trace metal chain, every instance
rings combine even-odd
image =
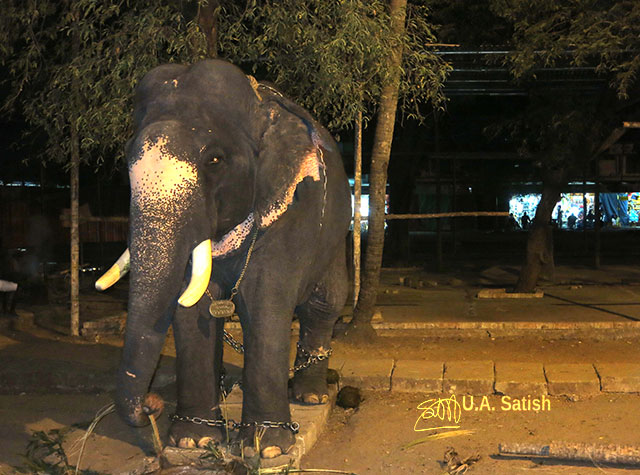
[[[226,372],[223,365],[220,375],[219,384],[221,395],[225,398],[237,387],[242,387],[241,380],[237,380],[233,383],[229,389],[225,389],[226,376]]]
[[[249,264],[250,258],[253,252],[259,230],[259,225],[258,227],[257,221],[254,225],[254,231],[251,243],[249,248],[247,254],[244,265],[239,277],[231,291],[231,295],[227,300],[231,300],[237,295],[239,290],[239,286],[242,281],[244,277]],[[215,302],[207,287],[205,292],[212,302]]]
[[[299,342],[297,342],[297,348],[303,356],[307,357],[306,361],[289,369],[289,371],[295,373],[307,368],[314,364],[316,364],[330,357],[333,351],[331,348],[321,353],[314,355],[305,350]],[[223,341],[228,344],[236,351],[242,355],[244,352],[244,346],[239,342],[228,332],[224,329],[223,334]]]
[[[300,371],[329,358],[333,351],[331,347],[329,349],[316,355],[314,355],[309,352],[297,341],[297,348],[301,353],[304,358],[305,355],[308,359],[304,362],[289,369],[294,373],[296,373]]]
[[[227,330],[223,330],[223,341],[228,344],[237,352],[241,354],[245,353],[244,352],[244,348],[243,344],[237,341]]]
[[[244,277],[256,242],[259,229],[259,225],[257,219],[254,224],[255,228],[250,246],[247,252],[247,255],[244,266],[238,279],[235,285],[232,289],[231,294],[228,300],[232,300],[238,292],[239,286]]]
[[[298,434],[301,425],[297,422],[276,422],[272,421],[252,422],[242,423],[244,422],[237,422],[232,419],[206,419],[198,417],[182,416],[174,414],[169,417],[171,421],[187,422],[199,425],[205,425],[211,427],[225,427],[231,430],[237,430],[243,428],[253,427],[276,428],[282,428],[290,430],[293,434]]]

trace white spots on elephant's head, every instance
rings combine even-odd
[[[135,379],[137,376],[135,374],[128,371],[125,371],[125,374],[130,377]]]
[[[197,170],[193,164],[179,158],[169,150],[167,136],[160,136],[156,141],[148,140],[144,142],[141,157],[131,165],[129,170],[131,185],[132,197],[135,202],[142,199],[149,203],[160,204],[167,200],[175,202],[181,200],[195,188],[197,181]]]
[[[171,267],[177,244],[176,234],[181,227],[186,212],[192,204],[198,184],[198,173],[195,165],[177,156],[171,145],[167,136],[162,135],[155,139],[149,139],[144,142],[139,158],[130,164],[129,171],[131,187],[132,216],[136,216],[132,222],[131,256],[136,266],[136,275],[140,283],[152,291],[155,275],[168,271]]]
[[[323,160],[318,152],[319,149],[315,149],[306,154],[294,179],[284,191],[280,197],[269,207],[264,215],[260,217],[260,227],[263,228],[273,224],[288,208],[291,204],[297,187],[305,178],[309,177],[314,181],[321,181],[321,174],[325,173]]]
[[[174,88],[177,88],[178,86],[178,81],[177,79],[173,79],[172,84]]]

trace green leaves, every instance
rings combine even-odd
[[[611,84],[621,98],[626,98],[640,68],[640,2],[629,0],[608,1],[590,0],[547,0],[534,2],[529,0],[492,0],[492,8],[495,13],[512,22],[514,30],[512,46],[514,50],[507,61],[515,77],[529,76],[535,68],[558,65],[581,66],[594,66],[597,72],[611,77]]]
[[[9,71],[10,92],[2,107],[23,115],[32,128],[27,135],[46,135],[48,139],[37,158],[67,163],[70,155],[70,124],[77,125],[82,161],[96,165],[105,160],[116,161],[122,159],[124,142],[131,134],[132,91],[143,75],[158,64],[169,62],[193,62],[206,57],[206,40],[194,19],[184,13],[198,1],[188,2],[182,11],[180,2],[161,1],[89,0],[9,0],[0,19],[0,63]],[[400,39],[392,36],[385,2],[381,0],[314,0],[306,2],[295,0],[250,0],[240,2],[222,1],[218,19],[219,55],[268,78],[334,130],[350,127],[360,111],[367,122],[375,112],[382,86],[390,75],[386,59],[393,45],[402,42],[404,51],[403,72],[400,95],[403,113],[421,118],[420,103],[440,104],[443,100],[441,88],[449,68],[428,44],[436,41],[426,7],[413,6],[408,14],[406,33]]]
[[[10,1],[1,22],[0,62],[9,69],[12,92],[3,107],[21,113],[32,127],[30,133],[45,132],[48,140],[38,158],[66,163],[70,155],[70,127],[72,120],[78,128],[82,160],[96,165],[106,159],[121,160],[124,141],[131,135],[131,112],[134,87],[148,70],[161,63],[174,61],[191,62],[204,57],[205,46],[204,39],[195,23],[187,20],[174,2],[156,2],[145,0],[131,3],[120,0],[72,0],[65,2],[50,0]]]
[[[427,10],[416,8],[415,15],[410,18],[406,34],[396,39],[390,30],[390,20],[385,1],[346,0],[338,1],[317,0],[302,2],[296,0],[260,1],[253,0],[240,8],[233,2],[224,2],[220,18],[220,54],[238,64],[250,64],[254,72],[258,70],[334,130],[351,127],[360,111],[366,123],[373,116],[383,85],[390,75],[386,59],[394,43],[403,42],[405,52],[404,79],[402,85],[402,96],[409,107],[404,110],[411,115],[421,116],[416,104],[428,101],[441,102],[441,88],[448,66],[425,44],[433,41],[432,26],[428,23]]]

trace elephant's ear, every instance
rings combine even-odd
[[[316,122],[306,110],[289,100],[271,86],[260,84],[256,90],[259,100],[263,126],[260,141],[257,168],[256,200],[255,207],[261,220],[261,227],[267,226],[277,219],[292,202],[297,185],[306,178],[319,182],[320,187],[326,186],[325,164],[322,151],[334,150],[335,144],[327,131]]]

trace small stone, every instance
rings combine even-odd
[[[362,397],[359,389],[355,387],[351,386],[344,386],[339,392],[337,396],[337,405],[345,409],[350,408],[358,408],[362,400]]]

